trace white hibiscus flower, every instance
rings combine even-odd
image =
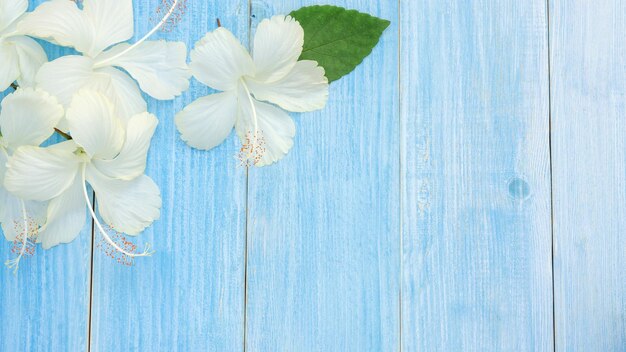
[[[305,112],[324,108],[328,97],[328,82],[323,68],[313,61],[298,61],[303,49],[304,31],[298,22],[289,16],[276,16],[260,23],[255,36],[253,58],[228,29],[219,28],[198,41],[191,53],[190,68],[195,78],[210,87],[223,92],[200,98],[192,103],[176,116],[175,122],[183,140],[193,147],[200,149],[210,149],[222,143],[234,126],[242,143],[242,160],[244,164],[262,166],[271,164],[282,158],[292,148],[295,131],[295,125],[287,113],[275,106],[261,101],[267,101],[291,112]]]
[[[172,99],[187,89],[189,84],[190,73],[186,63],[186,46],[183,42],[149,41],[145,40],[159,29],[176,7],[176,3],[161,22],[145,36],[134,44],[120,43],[130,39],[133,35],[133,9],[132,0],[84,0],[81,10],[74,1],[62,0],[51,0],[40,5],[19,23],[18,28],[21,32],[37,37],[46,39],[63,46],[72,47],[79,51],[83,56],[71,55],[65,56],[43,65],[37,74],[36,85],[56,96],[65,107],[72,101],[73,95],[83,88],[96,89],[107,95],[116,108],[117,115],[125,119],[147,110],[146,103],[142,97],[140,89],[154,98],[164,100]],[[139,83],[139,87],[134,80],[118,68],[124,69]]]
[[[13,82],[18,81],[19,85],[24,87],[33,86],[35,75],[40,66],[47,61],[47,57],[44,51],[36,41],[21,34],[16,29],[16,25],[23,16],[28,7],[28,0],[0,0],[0,63],[0,91],[6,90]]]
[[[116,231],[134,235],[138,234],[159,217],[161,204],[160,192],[156,184],[144,173],[149,144],[157,124],[157,118],[146,112],[131,117],[126,124],[115,113],[113,104],[101,93],[91,90],[82,90],[75,95],[66,113],[69,130],[73,139],[47,148],[35,147],[19,147],[9,160],[4,183],[7,190],[24,199],[38,201],[49,201],[46,224],[40,229],[39,239],[44,249],[74,240],[84,226],[85,220],[85,207],[89,210],[99,230],[109,244],[118,251],[130,257],[149,255],[148,245],[145,252],[139,254],[127,252],[111,239],[93,211],[86,185],[87,181],[95,191],[98,202],[98,210],[103,220]]]
[[[20,88],[15,92],[5,97],[1,104],[0,119],[0,180],[3,184],[7,161],[16,149],[22,146],[38,146],[54,133],[54,126],[60,121],[64,114],[63,108],[54,97],[45,92],[28,88]],[[4,186],[0,184],[0,220],[4,234],[7,240],[12,241],[19,240],[20,246],[18,257],[5,263],[10,267],[17,269],[20,260],[25,253],[30,235],[36,232],[38,227],[44,223],[46,203],[31,201],[25,201],[7,192]]]

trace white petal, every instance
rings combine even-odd
[[[1,187],[0,188],[0,201],[2,201],[3,206],[0,212],[0,221],[2,224],[2,229],[7,240],[12,241],[20,234],[23,233],[24,225],[24,215],[22,207],[22,202],[24,202],[26,213],[27,228],[32,229],[32,223],[34,223],[41,226],[45,221],[45,214],[47,207],[47,202],[23,201],[8,192]]]
[[[7,28],[27,10],[28,6],[28,0],[0,0],[0,32]]]
[[[107,65],[122,67],[138,82],[142,90],[156,99],[169,100],[179,95],[188,88],[191,74],[186,64],[187,54],[186,44],[179,42],[168,42],[162,41],[147,41],[140,44],[135,48],[119,57],[107,62]],[[98,57],[97,61],[105,60],[122,52],[128,48],[129,44],[124,43],[116,46]]]
[[[19,67],[19,58],[13,44],[6,42],[0,42],[0,62],[2,63],[0,66],[0,91],[4,91],[20,76]]]
[[[86,216],[86,204],[82,188],[82,181],[78,173],[70,187],[57,197],[50,201],[47,212],[47,221],[39,232],[38,240],[45,250],[62,243],[68,243],[74,240],[79,234],[85,224]]]
[[[195,78],[206,85],[215,89],[223,91],[235,90],[241,77],[254,75],[255,70],[252,59],[246,50],[234,36],[231,32],[223,28],[219,28],[214,31],[207,33],[204,38],[197,42],[190,54],[191,63],[190,67]]]
[[[6,166],[8,159],[8,155],[3,148],[0,152],[0,222],[4,222],[5,215],[4,217],[7,196],[9,195],[8,191],[4,187],[4,179],[6,171]]]
[[[271,82],[285,77],[293,68],[301,54],[303,49],[304,39],[304,30],[296,20],[289,16],[285,16],[279,15],[263,21],[258,25],[254,40],[253,56],[257,71],[255,76],[258,80]]]
[[[54,133],[54,128],[64,115],[63,108],[54,97],[42,90],[35,90],[31,88],[20,88],[16,92],[5,97],[1,104],[3,109],[0,112],[0,129],[2,132],[2,138],[7,145],[14,148],[24,145],[30,145],[37,146],[42,143]]]
[[[2,224],[2,228],[5,238],[9,241],[13,241],[18,235],[18,234],[23,232],[24,227],[23,223],[24,219],[21,200],[3,189],[0,189],[0,201],[2,201],[2,206],[0,210],[0,221]]]
[[[249,88],[257,99],[271,102],[278,105],[284,109],[295,112],[306,112],[321,109],[325,106],[328,99],[328,95],[329,85],[323,68],[318,65],[315,61],[306,60],[297,62],[292,71],[283,78],[277,81],[269,83],[260,82],[255,80],[248,81]]]
[[[47,203],[30,201],[23,201],[11,194],[3,187],[6,168],[7,154],[0,151],[0,221],[4,235],[7,240],[12,241],[17,237],[18,233],[23,231],[24,227],[24,215],[22,205],[23,202],[26,210],[27,222],[34,222],[40,225],[45,221],[45,215]]]
[[[295,135],[295,125],[293,121],[286,112],[272,105],[257,101],[253,99],[257,117],[257,133],[263,137],[265,151],[260,161],[256,166],[264,166],[269,165],[283,158],[289,151],[293,145],[293,139]],[[240,92],[240,111],[236,125],[236,130],[241,141],[244,143],[248,133],[254,135],[253,113],[249,102],[246,103],[246,97]]]
[[[55,95],[64,106],[68,107],[75,93],[84,88],[94,89],[106,95],[114,105],[118,116],[125,121],[132,116],[147,110],[147,105],[135,81],[127,74],[110,66],[93,70],[93,60],[82,56],[65,56],[44,64],[39,71],[36,78],[37,86]]]
[[[95,160],[94,165],[104,174],[110,177],[128,180],[133,179],[144,173],[146,165],[147,154],[154,131],[158,123],[157,118],[151,114],[146,112],[130,118],[126,128],[126,139],[122,148],[118,156],[111,160]]]
[[[12,241],[17,237],[18,233],[22,232],[24,228],[24,215],[22,205],[24,205],[26,212],[27,222],[34,222],[40,225],[45,221],[45,214],[47,203],[41,202],[23,201],[8,192],[3,186],[7,159],[7,154],[0,151],[0,181],[2,185],[0,185],[0,221],[4,235],[7,240]]]
[[[40,5],[31,13],[26,14],[22,20],[18,23],[18,28],[21,33],[49,40],[59,45],[76,48],[79,51],[88,55],[94,55],[98,53],[98,43],[94,41],[94,26],[90,21],[78,7],[74,1],[62,0],[51,0]]]
[[[17,79],[20,87],[32,87],[35,83],[35,77],[39,69],[47,60],[47,56],[44,50],[37,42],[30,38],[23,36],[16,36],[9,39],[10,42],[14,44],[19,63],[19,68],[20,74]]]
[[[74,94],[89,83],[93,76],[93,60],[87,57],[72,55],[68,55],[44,64],[40,69],[36,76],[36,81],[37,87],[49,92],[56,97],[66,108],[72,100]]]
[[[81,90],[74,97],[70,106],[67,110],[66,118],[70,132],[75,142],[82,147],[90,157],[101,159],[110,159],[116,156],[120,151],[124,142],[124,130],[121,121],[115,114],[114,107],[109,100],[102,94],[96,91],[90,90]]]
[[[190,104],[175,116],[175,123],[182,139],[188,143],[192,147],[205,150],[210,149],[222,143],[230,133],[234,126],[237,116],[238,107],[237,102],[237,96],[231,92],[225,92],[211,95],[200,98]]]
[[[138,85],[129,75],[113,67],[107,67],[95,70],[97,74],[106,74],[110,79],[110,84],[107,90],[103,92],[111,101],[115,105],[116,115],[120,117],[124,123],[133,116],[143,112],[147,111],[147,104],[142,95]]]
[[[88,167],[87,172],[87,179],[95,191],[99,213],[107,224],[118,231],[131,235],[135,235],[141,232],[160,216],[161,200],[160,192],[156,184],[146,174],[129,181],[110,178],[102,174],[93,167]]]
[[[90,55],[95,55],[110,46],[130,39],[133,35],[134,28],[133,17],[133,7],[132,0],[83,0],[83,5],[84,13],[92,24],[95,30],[93,47]]]
[[[43,148],[31,146],[25,146],[17,149],[8,162],[4,183],[7,190],[17,196],[26,200],[46,201],[56,197],[67,189],[72,183],[78,170],[80,159],[70,151],[51,148]]]

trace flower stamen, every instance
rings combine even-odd
[[[22,228],[18,231],[19,233],[14,241],[14,245],[12,252],[18,256],[16,258],[6,261],[5,264],[8,268],[12,268],[15,275],[17,273],[21,259],[26,255],[34,255],[35,247],[34,241],[32,242],[28,241],[29,237],[34,240],[37,234],[37,226],[32,222],[29,227],[29,221],[24,201],[20,199],[23,221]],[[18,226],[16,223],[16,231]]]
[[[265,152],[265,141],[261,131],[258,131],[258,133],[254,134],[251,132],[247,132],[245,139],[240,150],[238,154],[238,158],[241,167],[250,167],[258,164],[261,160]]]
[[[179,1],[177,5],[171,5],[172,0],[161,0],[161,4],[157,7],[156,11],[156,16],[160,16],[162,13],[166,12],[165,10],[170,8],[174,6],[176,10],[170,15],[166,22],[162,25],[161,30],[164,32],[171,32],[181,21],[187,10],[187,0],[183,0]],[[154,18],[150,21],[154,23]]]
[[[121,265],[130,266],[134,264],[133,258],[126,255],[118,251],[109,244],[106,240],[103,239],[95,245],[100,249],[105,255],[114,260]],[[137,245],[127,239],[122,233],[116,231],[111,227],[109,226],[106,228],[114,233],[112,237],[113,241],[129,252],[133,253],[137,250]]]
[[[127,48],[121,52],[111,57],[105,59],[101,61],[95,63],[94,67],[97,68],[101,67],[121,57],[134,49],[145,41],[161,28],[161,27],[165,25],[170,17],[175,11],[177,7],[179,0],[174,0],[172,5],[168,12],[164,16],[158,24],[154,27],[143,37],[138,41],[131,45]]]
[[[136,253],[126,250],[113,241],[97,217],[95,213],[89,196],[87,190],[85,173],[86,171],[86,164],[83,164],[82,169],[82,176],[83,194],[85,199],[87,203],[87,207],[94,222],[97,228],[104,239],[111,247],[130,258],[150,256],[154,253],[149,243],[146,243],[143,253]]]

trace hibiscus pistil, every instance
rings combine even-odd
[[[155,26],[145,35],[139,40],[124,50],[117,54],[113,56],[99,61],[94,64],[94,68],[98,68],[103,67],[128,53],[144,42],[148,39],[161,28],[166,24],[169,17],[173,14],[175,10],[179,0],[174,0],[174,1],[168,12],[167,12],[159,23]]]
[[[81,169],[82,185],[83,194],[86,204],[88,210],[97,228],[107,243],[119,252],[131,258],[138,257],[143,257],[152,255],[155,251],[151,250],[151,245],[148,243],[145,244],[145,250],[141,253],[136,253],[127,251],[114,242],[108,234],[104,227],[99,220],[95,213],[87,190],[86,171],[86,164],[83,164]]]

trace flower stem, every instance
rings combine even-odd
[[[72,140],[73,138],[68,134],[62,131],[55,127],[54,130],[57,133],[67,140]]]
[[[125,250],[112,240],[105,230],[103,226],[98,219],[95,213],[87,191],[85,174],[86,170],[86,164],[83,164],[82,169],[82,176],[83,194],[85,199],[87,203],[87,207],[94,222],[100,233],[108,244],[112,246],[116,250],[121,253],[131,258],[138,257],[143,257],[152,255],[154,253],[151,249],[150,245],[146,243],[145,248],[143,253],[135,253],[129,252]]]
[[[163,26],[176,9],[178,4],[179,0],[174,0],[174,1],[171,7],[160,22],[150,31],[143,37],[138,41],[133,44],[121,52],[111,57],[105,59],[101,61],[95,63],[94,67],[97,68],[102,67],[111,62],[128,53],[141,44],[151,36]]]

